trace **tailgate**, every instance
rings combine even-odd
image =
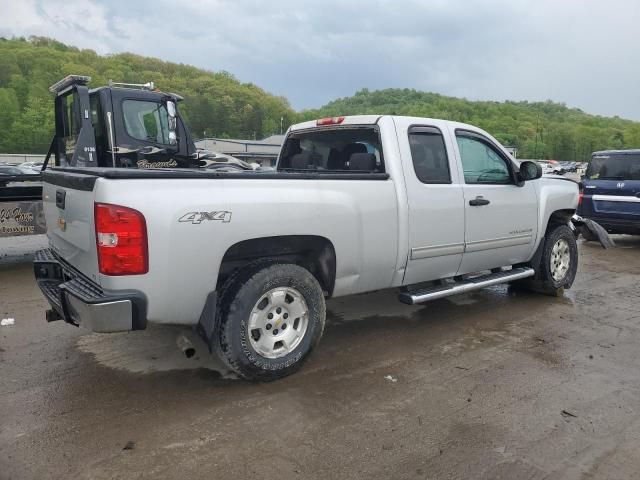
[[[60,172],[54,169],[44,172],[43,177],[44,182],[43,193],[43,206],[50,246],[60,257],[83,274],[99,283],[97,251],[95,239],[94,218],[94,188],[97,177],[80,173]]]

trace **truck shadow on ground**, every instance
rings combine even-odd
[[[341,376],[349,369],[357,370],[374,358],[377,365],[410,355],[434,355],[490,345],[513,336],[512,331],[533,320],[536,315],[549,315],[549,308],[573,304],[570,298],[553,298],[512,290],[506,286],[497,286],[476,292],[434,301],[423,305],[408,306],[398,302],[396,290],[382,291],[330,300],[327,305],[327,321],[324,338],[299,373],[283,381],[292,385],[318,375],[333,374]],[[141,382],[145,378],[196,377],[211,385],[228,385],[227,380],[237,379],[207,347],[204,341],[188,328],[156,326],[143,331],[112,334],[88,334],[77,338],[77,347],[82,353],[90,355],[100,367],[135,375]],[[185,333],[198,351],[193,358],[186,358],[176,345],[176,337]]]

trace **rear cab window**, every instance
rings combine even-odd
[[[591,180],[640,180],[640,151],[636,152],[630,153],[617,152],[594,154],[586,170],[586,179]]]
[[[385,173],[383,153],[378,128],[374,126],[344,126],[332,128],[320,128],[291,132],[284,143],[278,165],[278,171],[290,171],[323,172],[336,174],[347,173]]]

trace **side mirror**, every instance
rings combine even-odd
[[[171,100],[167,100],[166,105],[168,116],[169,138],[169,145],[177,145],[177,132],[176,134],[177,126],[177,111],[175,102]]]
[[[520,181],[524,182],[541,178],[543,173],[541,165],[536,162],[530,161],[521,162],[518,176]]]

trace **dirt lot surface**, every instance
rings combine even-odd
[[[615,237],[619,248],[605,252],[594,244],[580,243],[581,261],[575,286],[561,299],[511,291],[503,286],[410,308],[397,302],[392,291],[329,301],[329,320],[324,340],[298,375],[270,384],[252,384],[230,378],[202,348],[193,360],[182,359],[174,343],[179,330],[161,327],[133,334],[95,335],[59,322],[45,324],[43,316],[46,305],[33,280],[28,257],[38,241],[0,245],[0,308],[0,318],[15,318],[15,325],[0,327],[0,479],[222,478],[292,478],[597,479],[639,478],[640,466],[640,238]]]

